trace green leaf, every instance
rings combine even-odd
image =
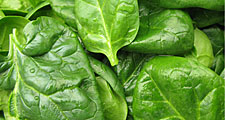
[[[153,119],[157,120],[161,119],[162,120],[220,120],[224,119],[224,80],[214,72],[208,68],[202,65],[197,62],[182,57],[168,56],[158,56],[149,61],[144,67],[139,75],[137,84],[135,88],[134,97],[133,107],[134,113],[134,118],[138,120],[149,120]]]
[[[124,94],[123,87],[120,82],[116,75],[108,66],[93,58],[89,56],[90,63],[94,71],[97,75],[99,75],[100,76],[96,77],[97,82],[101,100],[103,104],[104,114],[105,119],[108,120],[126,120],[128,109],[127,111],[127,106]]]
[[[77,28],[75,20],[76,20],[75,13],[74,8],[75,10],[75,1],[73,0],[50,0],[50,4],[52,8],[58,16],[62,18],[64,20],[65,20],[66,23],[76,29],[77,29]]]
[[[192,21],[188,14],[187,14],[180,10],[166,10],[158,8],[153,5],[149,2],[143,1],[139,1],[140,11],[140,29],[137,36],[133,42],[125,48],[126,51],[143,53],[160,54],[166,54],[179,55],[191,50],[193,48],[194,40],[194,35]]]
[[[191,8],[192,9],[188,9],[188,12],[192,18],[194,22],[196,22],[197,27],[201,28],[209,26],[220,22],[224,21],[224,12],[222,11],[216,11],[204,9],[196,8],[195,9]]]
[[[214,26],[212,27],[211,27],[203,29],[203,32],[207,35],[211,42],[213,48],[213,52],[215,56],[216,55],[223,51],[224,47],[224,31],[219,28],[220,27]]]
[[[3,115],[2,118],[6,119],[7,120],[17,120],[9,114],[8,101],[11,91],[0,90],[0,96],[1,94],[0,99],[0,112],[2,109],[4,113],[4,117]],[[0,119],[1,119],[1,115],[0,114]]]
[[[22,31],[24,27],[29,21],[26,19],[22,17],[16,16],[7,16],[1,19],[0,20],[0,37],[1,35],[0,42],[0,53],[1,51],[0,58],[0,90],[12,90],[14,87],[16,79],[16,71],[15,73],[13,58],[14,60],[14,53],[13,46],[9,39],[11,39],[9,34],[11,34],[14,28],[17,28],[19,33],[22,33]]]
[[[133,92],[136,85],[137,79],[138,76],[145,63],[152,57],[149,55],[140,54],[136,53],[132,53],[121,51],[120,51],[118,55],[119,62],[118,65],[114,66],[113,65],[113,69],[117,75],[123,86],[125,91],[126,100],[128,105],[129,111],[129,116],[131,119],[133,110],[132,108],[133,96]]]
[[[137,0],[100,0],[102,1],[96,0],[89,1],[87,0],[75,0],[75,16],[79,34],[87,50],[97,53],[101,53],[105,54],[108,58],[112,66],[118,64],[117,51],[123,47],[131,43],[134,39],[137,33],[139,26],[139,17]]]
[[[26,19],[30,19],[37,11],[46,6],[50,4],[48,3],[50,2],[47,1],[43,2],[39,4],[33,9],[25,16]]]
[[[9,49],[9,34],[11,34],[14,28],[18,29],[19,32],[21,32],[24,27],[24,26],[30,21],[22,17],[18,16],[5,16],[4,18],[0,19],[0,37],[1,35],[0,40],[0,51],[8,51]]]
[[[14,61],[16,65],[17,75],[17,80],[14,91],[10,98],[10,114],[19,119],[40,120],[70,120],[103,119],[103,115],[100,101],[94,74],[91,68],[87,57],[77,38],[77,35],[67,26],[55,19],[48,17],[40,17],[36,20],[28,23],[23,30],[24,34],[24,38],[20,37],[15,29],[13,36],[14,49],[16,57]],[[40,52],[40,48],[44,50]],[[32,51],[30,54],[28,50]]]
[[[155,3],[159,5],[160,7],[169,8],[191,8],[196,7],[208,9],[212,10],[223,11],[224,9],[224,0],[149,0],[153,3],[151,4]]]
[[[196,28],[194,32],[195,32],[194,48],[193,48],[192,52],[186,55],[185,56],[192,59],[197,61],[202,64],[208,67],[211,67],[212,66],[214,57],[211,43],[209,39],[206,34],[197,28]]]
[[[224,54],[218,54],[220,55],[216,55],[214,61],[213,62],[212,69],[219,75],[220,75],[224,68]]]
[[[29,1],[27,0],[0,0],[0,9],[7,10],[19,10],[28,11],[31,7],[31,5]]]

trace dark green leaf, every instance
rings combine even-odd
[[[125,50],[135,52],[145,53],[160,54],[171,54],[175,55],[182,54],[186,52],[191,50],[193,48],[194,38],[193,28],[192,21],[188,14],[187,14],[180,10],[164,10],[156,7],[145,1],[139,1],[140,11],[140,29],[136,38],[131,44],[126,47],[125,46]]]
[[[149,0],[153,3],[155,3],[162,7],[169,8],[183,8],[196,7],[208,9],[212,10],[223,11],[224,9],[224,0]]]
[[[117,51],[123,47],[131,43],[134,39],[137,33],[139,26],[139,17],[137,0],[120,0],[122,1],[114,0],[91,0],[93,1],[85,0],[75,0],[75,11],[76,21],[78,29],[79,34],[87,50],[97,53],[101,53],[105,54],[108,58],[112,66],[118,64]]]
[[[213,62],[212,69],[219,75],[220,75],[224,68],[224,54],[218,54],[220,55],[215,56],[215,58]]]
[[[129,117],[132,117],[132,112],[133,92],[136,85],[137,79],[138,76],[145,63],[152,57],[149,55],[140,54],[134,53],[125,52],[121,51],[120,53],[119,51],[118,57],[119,61],[118,65],[114,66],[113,68],[122,84],[125,90],[125,94],[127,103],[128,104],[129,112]]]
[[[134,113],[134,118],[138,120],[203,120],[224,120],[224,80],[214,72],[208,68],[192,60],[180,57],[168,56],[160,56],[154,58],[147,63],[144,67],[139,75],[137,84],[135,88],[134,97],[133,107]]]
[[[220,27],[214,26],[212,27],[211,27],[203,29],[203,32],[207,35],[211,42],[213,48],[213,52],[215,56],[216,55],[220,53],[221,52],[223,52],[224,46],[224,31],[219,28]]]
[[[196,9],[190,8],[192,9],[188,9],[188,11],[194,22],[196,22],[197,27],[202,28],[202,27],[206,27],[220,22],[223,21],[224,21],[224,12],[220,11],[206,10],[207,9],[194,8]]]

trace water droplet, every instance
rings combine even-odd
[[[34,73],[35,71],[35,69],[33,68],[29,70],[31,71],[29,72]]]
[[[37,96],[34,97],[35,100],[39,100],[39,97]]]

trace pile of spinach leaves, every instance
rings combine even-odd
[[[224,104],[225,100],[224,83],[225,79],[224,54],[224,0],[114,0],[0,0],[0,120],[223,120],[225,112]]]

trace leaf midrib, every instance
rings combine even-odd
[[[181,115],[178,111],[173,105],[173,104],[170,103],[170,102],[159,88],[157,84],[150,74],[146,71],[145,71],[151,79],[156,88],[156,90],[157,88],[160,94],[161,94],[163,98],[174,111],[182,120],[184,120],[186,119],[182,116]]]

